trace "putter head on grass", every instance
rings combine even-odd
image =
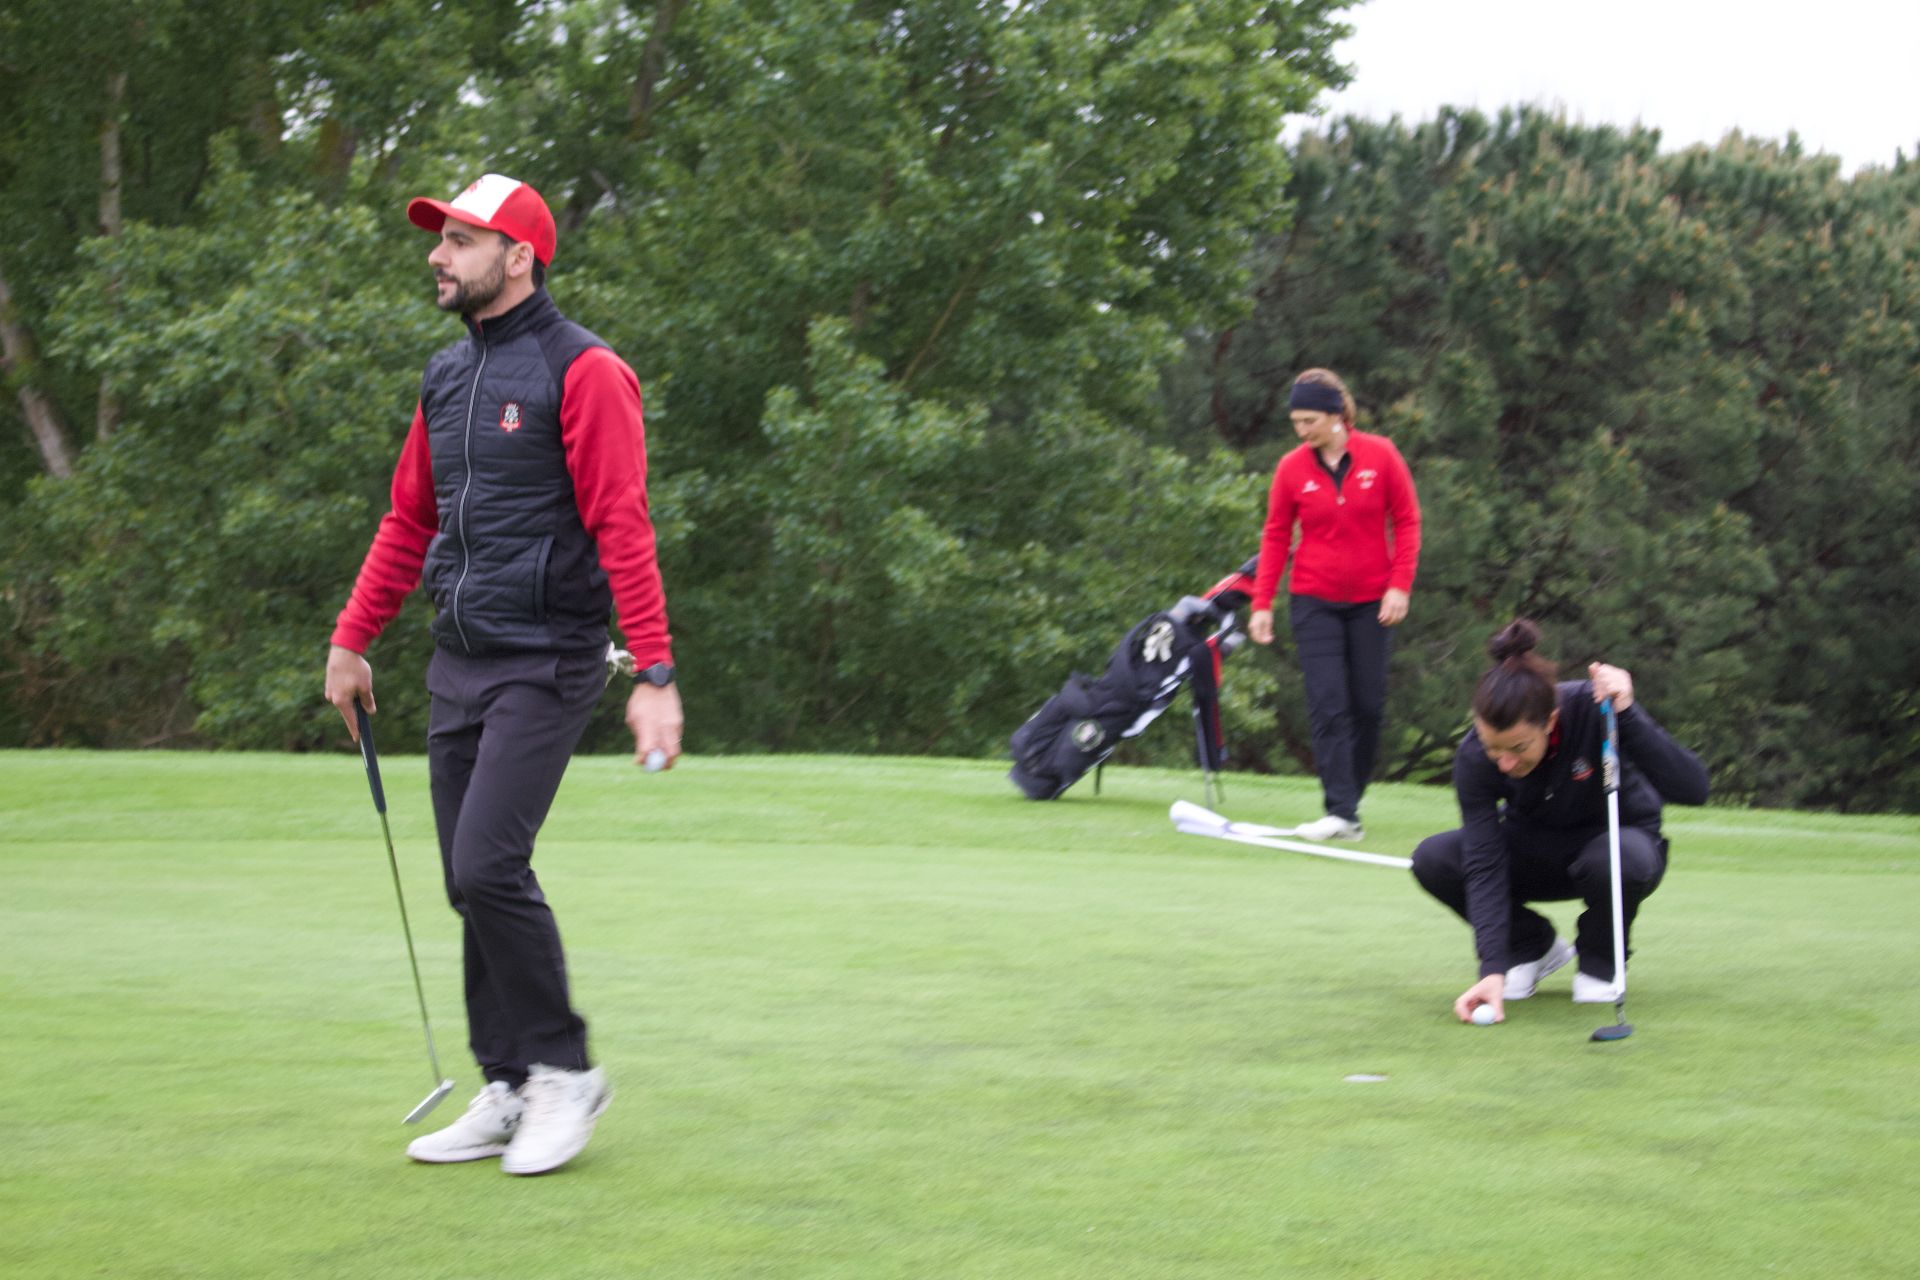
[[[436,1108],[453,1090],[455,1083],[451,1078],[443,1078],[431,1093],[411,1111],[405,1117],[403,1122],[409,1124],[416,1123]]]

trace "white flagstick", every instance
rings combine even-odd
[[[1411,867],[1411,859],[1367,852],[1342,850],[1285,838],[1281,835],[1264,834],[1283,830],[1229,821],[1220,815],[1188,802],[1176,801],[1169,812],[1179,833],[1205,836],[1253,846],[1301,853],[1329,859],[1406,869]]]
[[[1298,828],[1279,828],[1257,824],[1232,821],[1213,811],[1185,801],[1175,801],[1168,814],[1177,827],[1193,829],[1191,833],[1200,834],[1230,831],[1237,834],[1270,837],[1290,837],[1296,834]]]
[[[1187,824],[1197,828],[1207,828],[1224,831],[1229,824],[1227,819],[1211,810],[1184,800],[1176,800],[1169,809],[1169,817],[1177,825]]]

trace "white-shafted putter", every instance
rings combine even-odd
[[[1624,1039],[1632,1034],[1634,1027],[1624,1019],[1624,1003],[1627,978],[1619,806],[1620,762],[1617,719],[1614,701],[1610,696],[1603,702],[1604,734],[1602,746],[1602,774],[1608,812],[1611,910],[1612,916],[1616,1023],[1594,1030],[1590,1040],[1608,1042]]]
[[[1406,869],[1412,867],[1411,859],[1367,852],[1339,849],[1289,838],[1293,829],[1232,821],[1213,811],[1188,801],[1175,801],[1168,814],[1179,833],[1205,836],[1254,846],[1301,853],[1330,859]]]

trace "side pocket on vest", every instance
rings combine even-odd
[[[442,532],[436,532],[431,540],[423,562],[422,584],[437,610],[444,610],[447,605],[444,588],[446,563],[445,549],[446,535]]]
[[[554,541],[553,535],[549,535],[542,538],[539,544],[535,560],[533,580],[533,616],[536,621],[545,621],[547,614],[547,599],[546,582]]]

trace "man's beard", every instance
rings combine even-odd
[[[454,291],[443,300],[439,299],[436,289],[436,302],[443,310],[454,311],[470,316],[492,304],[504,289],[506,255],[503,251],[488,271],[475,280],[463,280],[449,273],[435,272],[436,285],[442,281],[452,281],[455,286]]]

